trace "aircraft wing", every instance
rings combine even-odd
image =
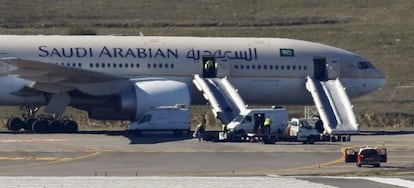
[[[31,81],[33,81],[25,86],[40,91],[52,93],[58,93],[67,92],[71,90],[77,89],[85,93],[93,95],[108,95],[117,93],[129,85],[129,78],[98,72],[73,67],[69,67],[55,64],[17,58],[1,58],[0,61],[1,61],[16,67],[15,69],[9,70],[11,74],[17,75],[21,78]]]

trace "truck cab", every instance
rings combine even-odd
[[[289,121],[289,126],[286,130],[284,134],[291,138],[295,138],[296,141],[299,141],[305,143],[314,144],[314,142],[320,139],[320,133],[312,126],[308,123],[307,119],[292,118],[290,122]]]

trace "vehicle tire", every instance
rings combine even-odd
[[[24,129],[27,131],[33,131],[33,123],[38,119],[34,118],[27,118],[25,121]]]
[[[78,125],[75,121],[69,120],[65,120],[63,124],[63,132],[68,133],[76,133],[78,130]]]
[[[357,166],[359,167],[363,166],[359,163],[357,163]]]
[[[13,118],[8,121],[8,126],[7,124],[8,129],[14,131],[18,131],[24,127],[24,123],[22,119],[20,118],[16,118],[18,117],[14,118]]]
[[[374,164],[373,167],[377,167],[376,168],[380,167],[380,164]]]
[[[50,123],[46,120],[37,120],[33,122],[32,128],[33,132],[38,133],[47,133],[48,131],[48,125]]]
[[[315,142],[315,137],[313,136],[309,136],[307,140],[308,143],[310,144],[314,144]]]

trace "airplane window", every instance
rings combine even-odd
[[[246,65],[246,69],[250,69],[250,66],[248,65]]]
[[[301,70],[302,68],[301,64],[300,66],[299,64],[298,69]]]
[[[162,64],[160,62],[159,67],[160,68],[162,68]]]
[[[258,65],[257,68],[260,69],[261,69],[261,65]]]
[[[107,63],[107,67],[110,68],[111,66],[111,64],[109,63]]]
[[[237,69],[238,69],[238,65],[235,65],[234,68]]]
[[[153,68],[157,68],[157,64],[153,64]]]
[[[305,70],[307,70],[307,66],[306,65],[302,68]]]
[[[76,67],[76,63],[72,63],[72,67]]]
[[[255,69],[256,68],[255,65],[252,65],[252,69]]]
[[[125,68],[128,68],[128,63],[125,63]]]
[[[66,66],[70,66],[70,65],[69,61],[67,64],[66,62]]]
[[[99,63],[96,63],[95,66],[97,68],[99,68]]]
[[[368,62],[358,62],[358,69],[365,70],[366,69],[373,68],[373,66]]]
[[[174,68],[174,64],[171,64],[171,68]]]
[[[93,69],[93,64],[92,63],[89,64],[91,69],[92,67]]]
[[[240,69],[244,69],[244,66],[242,65],[240,65]]]
[[[133,68],[134,66],[133,62],[132,64],[131,62],[130,67]]]
[[[266,71],[267,68],[267,65],[263,65],[263,67]]]
[[[78,63],[78,67],[82,67],[82,64],[80,63]]]
[[[290,70],[290,66],[289,65],[285,67],[287,68],[285,69]]]
[[[284,66],[283,65],[280,67],[282,71],[283,69],[284,71]]]
[[[275,65],[275,70],[278,70],[279,68],[279,66],[277,65]]]
[[[151,65],[149,64],[147,64],[147,68],[151,68]]]
[[[137,62],[136,64],[136,68],[139,68],[139,64]]]
[[[105,68],[105,63],[102,63],[101,66],[103,68]]]
[[[64,63],[62,61],[61,65],[64,66]]]
[[[114,63],[113,66],[115,68],[117,68],[117,64]]]
[[[296,70],[296,66],[294,64],[292,67],[293,70]]]
[[[167,68],[169,67],[168,64],[165,64],[164,67]]]
[[[122,68],[124,66],[121,64],[119,64],[119,68]]]
[[[281,48],[280,51],[280,56],[285,57],[293,57],[294,55],[294,50],[292,49],[287,49]]]

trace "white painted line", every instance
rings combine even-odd
[[[406,180],[398,178],[388,178],[370,177],[366,177],[362,179],[364,179],[368,180],[385,184],[393,185],[398,186],[410,188],[414,188],[414,181]]]
[[[332,188],[332,186],[311,182],[290,177],[177,177],[161,177],[151,176],[149,177],[0,177],[0,185],[7,187],[39,188],[48,187],[56,187],[63,188],[76,187],[80,188],[99,187],[123,187],[121,188],[129,187],[152,188],[156,187],[159,188],[179,188],[210,187],[215,188],[219,187],[230,188],[250,188],[254,187],[267,188],[281,187],[286,188],[307,187],[328,188]]]
[[[8,139],[4,140],[0,140],[0,143],[29,143],[46,142],[63,142],[68,140],[66,139]]]

